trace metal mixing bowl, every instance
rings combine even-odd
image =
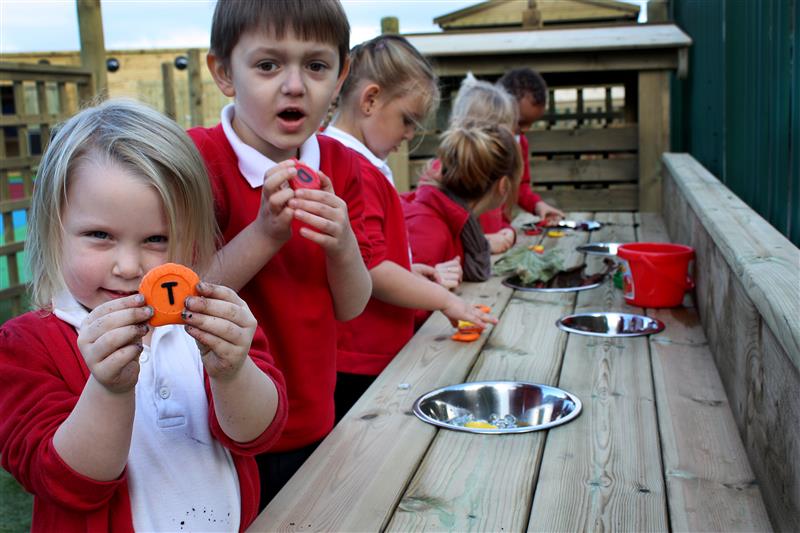
[[[485,381],[458,384],[431,391],[418,398],[413,407],[414,414],[425,422],[444,428],[474,433],[493,434],[521,433],[546,429],[569,422],[578,416],[582,408],[581,400],[570,393],[555,387],[534,383],[514,381]],[[516,427],[464,427],[464,420],[489,423],[494,417],[505,421],[508,414],[513,417]]]

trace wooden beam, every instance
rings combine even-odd
[[[81,62],[83,67],[88,68],[92,73],[94,82],[93,93],[105,99],[108,91],[105,48],[100,0],[77,0],[77,5],[81,50]]]
[[[670,107],[669,78],[667,72],[639,72],[638,93],[639,155],[639,212],[661,212],[661,155],[669,150],[670,121],[669,117]]]

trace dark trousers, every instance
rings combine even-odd
[[[378,376],[369,375],[351,374],[338,372],[335,390],[335,421],[337,424],[375,380]]]
[[[262,511],[314,451],[321,441],[317,441],[302,448],[281,452],[273,452],[262,454],[256,456],[260,479],[260,498],[259,511]]]

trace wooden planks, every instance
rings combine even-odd
[[[320,531],[381,530],[388,521],[404,490],[436,432],[433,427],[418,421],[411,411],[412,403],[422,394],[439,387],[464,381],[488,335],[484,334],[480,341],[468,344],[455,343],[448,338],[454,331],[445,317],[437,313],[429,319],[316,451],[271,503],[251,527],[251,531],[295,530],[300,527]],[[464,284],[462,294],[468,300],[490,305],[498,315],[505,309],[512,291],[501,285],[498,277],[479,284]]]
[[[693,306],[671,309],[649,310],[647,314],[665,322],[665,331],[650,338],[650,344],[665,476],[667,485],[671,527],[678,531],[770,531],[771,527],[758,484],[751,468],[726,395],[697,314]],[[638,238],[648,242],[668,242],[669,238],[660,216],[641,214]]]
[[[539,460],[543,449],[545,433],[541,432],[515,435],[477,435],[441,430],[434,440],[388,526],[387,531],[445,530],[450,531],[522,531],[527,523],[530,502]],[[551,384],[557,383],[566,335],[553,326],[555,320],[569,312],[574,302],[575,294],[551,294],[516,291],[466,381],[517,380]],[[582,255],[574,252],[574,246],[587,240],[586,233],[572,233],[560,239],[543,239],[546,247],[557,247],[565,252],[565,261],[568,266],[579,264]],[[519,245],[529,245],[539,240],[521,235]],[[571,213],[572,218],[585,219],[590,213]]]
[[[559,386],[578,395],[584,403],[584,411],[578,419],[549,433],[541,469],[528,527],[529,531],[572,531],[585,530],[662,531],[668,528],[666,505],[647,340],[643,338],[614,339],[569,335]],[[624,304],[620,293],[608,282],[600,288],[579,293],[576,311],[603,310],[610,309],[635,311]],[[615,223],[592,234],[592,241],[635,241],[632,216],[628,213],[604,214],[596,219]],[[597,263],[597,257],[586,261]]]
[[[772,524],[779,530],[800,530],[800,448],[800,354],[800,325],[797,320],[800,304],[800,275],[797,266],[800,261],[800,251],[735,196],[691,157],[685,154],[667,154],[664,158],[665,166],[664,195],[673,199],[663,218],[674,241],[691,244],[697,252],[697,307],[752,467],[759,481]]]
[[[661,212],[661,155],[669,150],[670,120],[670,107],[669,74],[665,72],[640,72],[638,84],[639,164],[639,199],[638,212]]]

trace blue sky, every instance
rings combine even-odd
[[[214,2],[205,0],[103,0],[101,5],[103,14],[104,32],[107,50],[204,47],[208,46],[210,23]],[[17,52],[78,50],[80,45],[75,0],[0,0],[0,54]],[[385,16],[398,16],[402,33],[439,31],[439,27],[433,24],[433,18],[478,3],[480,0],[342,0],[352,27],[351,44],[356,44],[380,34],[380,19]],[[647,0],[629,0],[634,3]]]

